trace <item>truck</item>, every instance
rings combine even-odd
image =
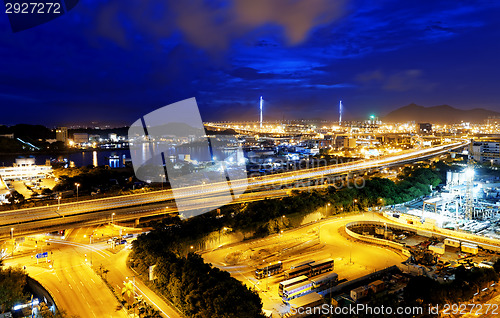
[[[461,251],[467,253],[476,255],[478,252],[478,248],[477,244],[475,244],[463,242],[461,245]]]
[[[460,241],[452,238],[446,238],[444,241],[445,246],[458,247],[456,248],[460,247]]]

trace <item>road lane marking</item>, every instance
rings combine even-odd
[[[80,247],[85,249],[90,250],[96,253],[100,256],[104,258],[108,257],[111,255],[106,252],[96,248],[97,247],[90,246],[86,244],[79,243],[73,242],[69,242],[52,239],[51,239],[47,241],[51,241],[49,242],[59,244],[65,245],[68,245],[76,247]]]

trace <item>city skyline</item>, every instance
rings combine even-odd
[[[28,123],[55,126],[69,123],[84,124],[96,121],[117,125],[129,125],[138,117],[162,106],[196,96],[204,121],[231,120],[257,120],[259,116],[259,96],[265,99],[264,120],[325,118],[332,121],[338,119],[338,100],[343,99],[345,120],[356,119],[374,113],[381,115],[412,102],[427,106],[446,104],[462,109],[483,108],[498,111],[495,68],[498,64],[499,45],[490,40],[497,37],[499,30],[496,19],[500,5],[486,1],[459,3],[444,1],[438,4],[427,2],[398,4],[391,0],[376,6],[365,1],[315,1],[310,6],[285,0],[269,4],[264,1],[244,1],[204,3],[196,1],[186,5],[151,0],[140,4],[82,2],[62,17],[29,30],[16,33],[6,31],[0,37],[5,62],[0,87],[0,102],[5,108],[2,124]],[[2,18],[0,24],[8,31],[8,18]]]

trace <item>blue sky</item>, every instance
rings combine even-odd
[[[412,102],[426,106],[446,104],[465,109],[480,107],[499,111],[500,4],[496,1],[427,1],[237,0],[229,1],[119,0],[101,1],[81,0],[75,8],[57,19],[31,29],[15,33],[11,32],[6,13],[0,14],[0,54],[2,62],[0,69],[0,104],[3,110],[0,124],[32,123],[53,126],[95,122],[128,125],[141,116],[162,106],[187,98],[196,97],[204,120],[256,120],[258,116],[258,98],[263,94],[265,101],[265,119],[336,119],[338,100],[343,99],[347,119],[364,118],[373,113],[381,115]]]

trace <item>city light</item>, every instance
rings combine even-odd
[[[474,178],[475,173],[474,169],[469,167],[469,168],[466,169],[465,172],[467,179],[469,179],[469,180]]]

